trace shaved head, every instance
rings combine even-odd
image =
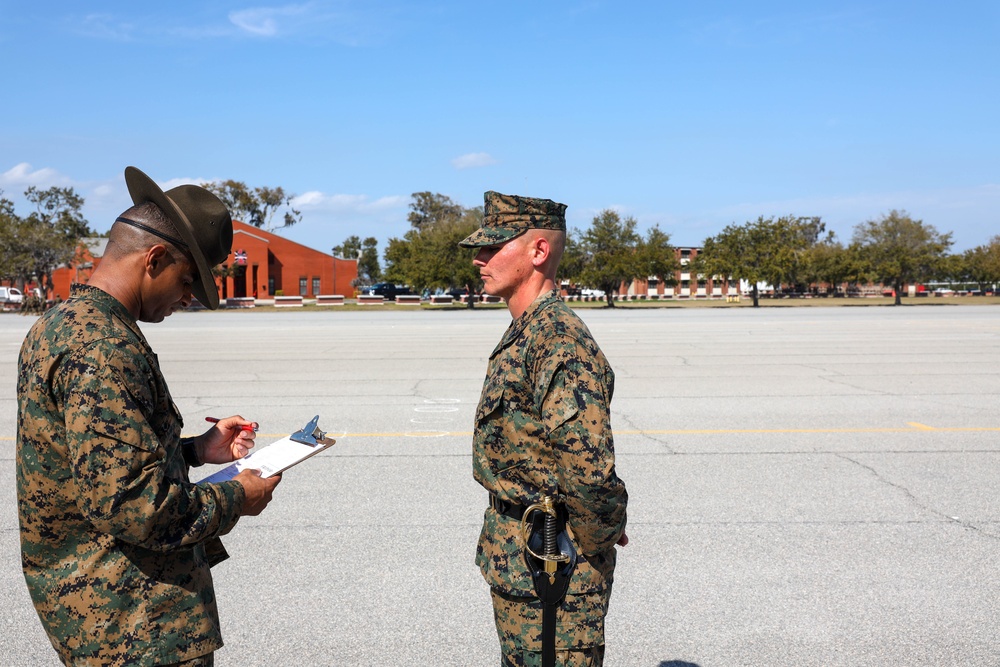
[[[162,237],[118,219],[111,227],[106,253],[110,258],[119,259],[140,252],[144,252],[154,245],[160,244],[166,246],[169,253],[175,259],[183,258],[189,260],[187,253]],[[144,226],[169,238],[180,239],[175,226],[157,205],[151,202],[147,202],[132,207],[123,212],[120,217]]]

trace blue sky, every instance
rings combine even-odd
[[[304,220],[284,235],[326,252],[352,234],[385,239],[404,235],[411,192],[443,193],[466,206],[481,205],[484,190],[551,198],[568,204],[569,226],[583,229],[605,207],[635,217],[642,231],[656,224],[678,245],[697,245],[726,226],[763,216],[818,215],[847,242],[855,225],[898,208],[954,236],[956,252],[986,242],[1000,231],[1000,2],[786,2],[422,1],[354,0],[261,4],[223,0],[159,2],[0,2],[0,54],[3,64],[0,112],[0,189],[26,214],[25,187],[71,186],[86,199],[85,213],[93,228],[104,231],[129,202],[121,172],[134,164],[164,186],[228,178],[294,192]]]

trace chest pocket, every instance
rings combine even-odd
[[[478,425],[486,421],[489,417],[495,413],[499,413],[503,405],[503,398],[506,385],[501,375],[495,375],[489,378],[483,389],[476,415],[476,424]]]

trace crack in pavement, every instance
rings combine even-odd
[[[1000,536],[993,534],[970,522],[962,520],[929,506],[918,499],[907,487],[888,480],[873,467],[841,453],[834,453],[834,455],[867,471],[881,483],[902,492],[910,502],[921,510],[940,517],[946,522],[958,525],[977,534],[996,540],[1000,540]]]

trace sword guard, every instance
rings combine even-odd
[[[545,554],[536,553],[529,545],[532,531],[532,513],[541,512],[558,520],[558,513],[554,502],[551,496],[546,495],[538,502],[527,507],[521,521],[521,536],[525,551],[536,559],[543,561],[545,572],[550,574],[550,579],[558,569],[557,564],[569,561],[571,556],[565,553]]]

